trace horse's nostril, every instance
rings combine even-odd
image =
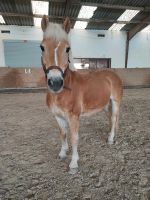
[[[63,80],[61,78],[60,82],[60,86],[64,85],[63,84]]]
[[[59,78],[60,79],[48,79],[48,86],[54,91],[58,91],[62,88],[63,84],[63,79]]]
[[[51,86],[53,85],[53,81],[50,79],[48,79],[48,85]]]

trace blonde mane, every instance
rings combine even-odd
[[[57,41],[64,41],[62,40],[68,41],[68,36],[67,34],[60,24],[50,23],[49,21],[49,23],[44,33],[43,32],[43,37],[46,38],[51,38]]]

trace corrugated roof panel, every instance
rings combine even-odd
[[[31,14],[32,12],[31,1],[29,0],[1,0],[0,5],[0,12],[11,12],[20,13]]]
[[[19,17],[21,22],[21,25],[24,26],[33,26],[34,25],[33,18],[31,17]]]
[[[13,0],[1,0],[0,7],[0,12],[16,12],[15,5],[15,1]]]
[[[62,16],[64,15],[65,9],[65,3],[61,3],[55,2],[57,3],[51,2],[49,2],[49,15]]]
[[[31,0],[21,0],[23,1],[19,0],[15,0],[16,9],[18,13],[27,14],[32,14],[32,11]]]
[[[107,19],[111,19],[109,20],[114,19],[116,20],[124,11],[124,10],[117,9],[103,8],[98,8],[95,12],[92,18],[99,19],[103,18]]]
[[[53,2],[56,3],[65,3],[67,1],[65,0],[47,0],[48,1],[51,3]],[[46,1],[44,0],[42,0],[44,1]]]
[[[92,18],[94,19],[98,19],[113,20],[111,19],[117,20],[120,15],[125,11],[121,9],[122,10],[118,9],[102,8],[98,8],[95,12]],[[100,30],[104,29],[105,30],[109,29],[109,27],[114,23],[108,22],[104,22],[100,23],[90,22],[87,27],[87,29],[96,29]]]
[[[50,22],[61,24],[63,23],[63,20],[59,19],[50,19]]]
[[[150,1],[148,0],[81,0],[81,2],[96,3],[110,4],[114,5],[112,4],[116,5],[120,5],[135,6],[146,6],[144,5],[150,6]]]
[[[111,25],[113,23],[89,23],[86,29],[97,30],[108,30],[108,29]]]
[[[66,17],[64,16],[65,12],[68,14],[66,15],[69,16],[71,18],[77,18],[79,12],[81,7],[80,5],[71,5],[67,11],[67,13],[66,10],[66,3],[64,1],[61,3],[56,2],[54,3],[55,2],[50,2],[49,5],[49,15],[55,16]],[[57,23],[62,23],[63,20],[56,19],[58,20],[51,20],[52,22]],[[72,28],[74,25],[74,21],[72,21]]]
[[[141,20],[141,21],[149,14],[146,12],[140,12],[130,21],[135,21],[133,20],[137,21],[135,20]],[[138,24],[131,24],[133,23],[125,25],[122,29],[123,30],[129,31],[131,29]],[[145,28],[147,26],[145,23]]]
[[[74,5],[73,7],[72,5],[70,9],[68,9],[68,13],[69,17],[72,17],[77,18],[78,15],[81,7],[80,5]]]
[[[31,1],[29,0],[1,0],[0,8],[0,12],[16,13],[27,14],[32,14],[32,12]],[[6,23],[6,24],[11,25],[24,25],[31,26],[33,25],[33,21],[32,17],[28,18],[30,17],[11,16],[3,16]]]
[[[18,25],[19,24],[20,26],[21,23],[19,19],[19,17],[9,16],[5,16],[4,19],[6,23],[6,25]]]
[[[139,20],[143,20],[149,13],[150,15],[150,13],[144,12],[140,12],[130,21]]]
[[[125,11],[121,9],[116,9],[102,8],[98,8],[95,12],[92,18],[99,19],[103,19],[110,20],[108,19],[113,20],[111,19],[116,20],[120,17],[119,16]],[[93,27],[95,29],[100,29],[104,28],[105,29],[109,29],[109,27],[114,23],[107,23],[106,21],[106,26],[102,25],[102,26],[99,24],[95,25],[97,24],[95,22],[92,26],[92,22],[91,24],[90,22],[87,28],[89,28]],[[146,18],[147,12],[139,12],[131,21],[137,20],[141,20],[144,19],[145,16]],[[124,26],[122,30],[127,30],[127,31],[134,27],[137,24],[126,24],[128,25]]]
[[[20,17],[8,16],[4,16],[4,19],[6,23],[6,25],[13,25],[28,26],[33,26],[33,18],[31,17]]]
[[[66,11],[67,7],[66,6],[66,0],[49,0],[49,15],[61,17],[65,17],[65,15],[66,15],[72,18],[77,18],[79,12],[81,7],[80,3],[78,4],[74,4],[75,1],[71,1],[74,2],[70,5],[68,10]],[[31,0],[0,0],[0,12],[11,13],[18,13],[30,15],[32,12]],[[140,6],[150,6],[150,0],[81,0],[81,3],[85,2],[109,4],[113,5]],[[94,19],[101,19],[112,20],[112,19],[116,20],[124,11],[123,9],[119,9],[101,8],[99,7],[95,12],[93,16]],[[32,17],[23,17],[17,16],[19,17],[13,16],[14,17],[8,16],[3,16],[5,21],[6,21],[6,24],[17,25],[23,25],[30,26],[34,25]],[[96,23],[90,22],[87,27],[87,29],[107,29],[114,23],[105,22],[107,23]],[[142,20],[148,13],[149,12],[141,12],[132,20]],[[124,30],[128,30],[135,26],[137,24],[128,24],[122,29]],[[63,19],[54,19],[50,21],[52,21],[58,23],[62,23]],[[72,26],[74,26],[75,21],[72,20]]]

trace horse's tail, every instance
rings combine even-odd
[[[123,93],[123,83],[119,76],[117,74],[113,73],[113,76],[111,82],[111,98],[116,101],[117,101],[120,106],[120,104],[122,99]]]

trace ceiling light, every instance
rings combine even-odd
[[[97,8],[98,7],[90,6],[82,6],[78,15],[78,18],[84,18],[88,19],[92,17],[94,13],[94,12]]]
[[[93,16],[94,12],[97,8],[98,7],[90,6],[82,6],[78,15],[78,18],[82,18],[89,19]],[[75,25],[74,26],[75,29],[85,29],[87,26],[88,22],[80,21],[76,21]]]
[[[5,24],[5,23],[4,19],[2,15],[0,15],[0,24]]]
[[[141,32],[150,32],[150,25],[149,25],[145,27]]]
[[[135,18],[135,15],[141,11],[138,10],[128,10],[124,11],[124,13],[116,20],[119,21],[125,21],[129,22],[134,16]],[[115,23],[108,29],[111,30],[117,30],[118,31],[122,29],[126,24],[119,24]]]
[[[114,23],[109,29],[109,30],[113,30],[118,31],[122,29],[126,24],[120,24]]]
[[[136,17],[134,16],[138,14],[137,13],[141,12],[138,10],[127,10],[116,20],[119,21],[129,21],[134,17]]]
[[[38,27],[41,27],[41,18],[34,18],[34,25]]]
[[[75,26],[74,24],[74,29],[85,29],[87,26],[88,22],[80,21],[76,21]]]
[[[38,14],[45,15],[43,14],[48,15],[48,11],[49,3],[45,1],[31,1],[32,3],[32,8],[33,14]]]

